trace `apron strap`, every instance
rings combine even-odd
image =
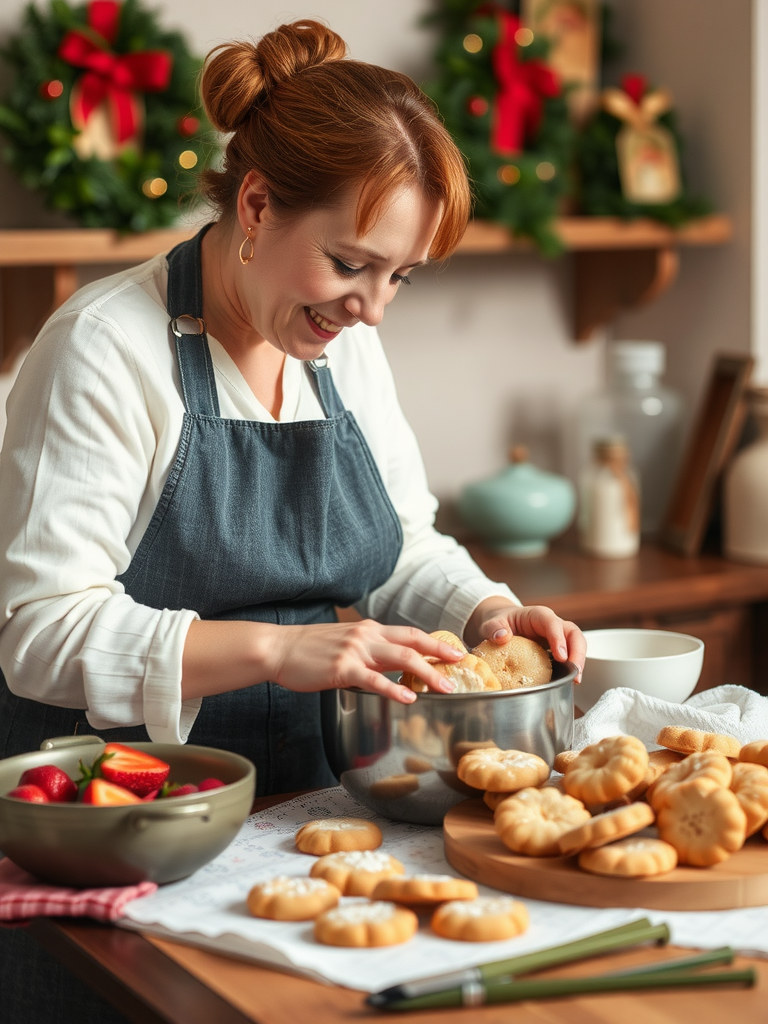
[[[340,397],[336,389],[328,363],[328,357],[324,355],[317,359],[305,363],[306,369],[314,391],[324,413],[327,418],[343,414],[345,409]]]
[[[188,413],[219,417],[220,413],[213,366],[207,339],[205,323],[202,318],[202,270],[201,245],[204,234],[212,225],[208,224],[195,237],[177,245],[168,254],[168,280],[167,307],[171,329],[174,335],[184,403]]]

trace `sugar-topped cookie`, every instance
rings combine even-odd
[[[295,836],[295,843],[300,852],[322,856],[333,852],[355,850],[370,850],[378,848],[382,842],[382,833],[376,824],[367,819],[348,817],[340,817],[309,821],[299,828]]]
[[[338,904],[341,894],[340,889],[321,878],[291,877],[281,875],[252,887],[247,898],[248,909],[253,916],[275,920],[296,921],[309,920]]]
[[[590,818],[589,812],[580,801],[561,792],[555,787],[548,786],[543,788],[526,788],[507,798],[497,808],[494,815],[494,828],[506,847],[515,853],[531,856],[557,856],[560,852],[557,839]]]
[[[418,918],[413,911],[391,902],[355,903],[335,908],[319,916],[315,921],[314,930],[315,939],[322,944],[347,947],[378,947],[398,944],[408,941],[418,930]]]
[[[529,925],[529,914],[524,904],[507,896],[493,896],[444,903],[435,910],[431,920],[432,930],[441,937],[461,941],[489,942],[511,938],[525,932]]]
[[[476,883],[467,879],[439,874],[416,874],[409,876],[395,876],[384,879],[378,883],[371,897],[376,900],[388,900],[409,905],[429,905],[451,900],[474,899],[479,895]]]
[[[488,790],[494,792],[513,792],[529,786],[538,786],[549,777],[550,769],[546,762],[537,755],[518,750],[503,750],[494,747],[472,749],[460,758],[457,768],[457,773],[460,779],[468,785],[480,790]]]
[[[335,886],[346,896],[370,896],[379,881],[390,876],[404,874],[404,868],[402,863],[389,854],[381,850],[355,850],[328,854],[318,859],[312,866],[309,876],[323,878]]]
[[[631,836],[603,846],[583,850],[579,855],[579,867],[591,873],[619,877],[648,877],[673,871],[677,863],[677,853],[674,847],[662,840],[640,836]]]

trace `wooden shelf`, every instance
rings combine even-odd
[[[719,245],[732,237],[732,224],[727,216],[715,215],[696,220],[676,230],[646,219],[625,222],[617,218],[569,217],[557,219],[556,228],[574,262],[574,337],[580,341],[589,339],[598,327],[610,321],[622,309],[649,302],[669,287],[677,275],[680,247]],[[2,291],[1,360],[6,366],[25,339],[34,334],[48,315],[71,295],[78,285],[77,266],[136,264],[168,249],[194,234],[194,227],[123,236],[107,229],[0,230],[0,287]],[[531,241],[514,238],[506,228],[478,220],[470,224],[457,254],[468,255],[534,251]]]

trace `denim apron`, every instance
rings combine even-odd
[[[176,247],[169,255],[168,311],[174,333],[185,411],[177,455],[149,525],[121,581],[135,601],[160,609],[193,609],[204,619],[248,620],[284,624],[304,624],[336,621],[334,606],[349,606],[385,581],[394,569],[402,544],[402,530],[369,449],[351,412],[344,409],[325,358],[305,365],[325,418],[286,424],[220,418],[214,372],[202,317],[201,243],[205,228],[197,237]],[[323,753],[318,694],[297,694],[267,681],[245,689],[204,698],[188,741],[238,752],[256,763],[258,794],[281,793],[336,783]],[[0,932],[0,982],[3,1022],[25,1024],[29,1021],[98,1024],[125,1020],[17,930]],[[145,727],[94,730],[80,711],[52,707],[15,696],[0,682],[0,757],[35,749],[49,736],[98,732],[105,740],[148,740]],[[30,985],[30,977],[46,977],[46,986]]]

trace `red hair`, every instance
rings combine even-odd
[[[253,170],[266,182],[270,201],[276,213],[289,216],[339,202],[354,188],[361,189],[357,213],[357,234],[364,235],[399,188],[418,186],[427,200],[442,206],[442,215],[429,255],[441,260],[455,250],[465,230],[472,205],[464,160],[428,97],[405,75],[346,57],[346,44],[335,32],[313,20],[283,25],[257,42],[235,42],[218,46],[208,55],[201,79],[201,95],[211,122],[220,132],[231,133],[222,169],[204,171],[201,181],[202,192],[224,219],[233,216],[238,193],[244,177]]]

